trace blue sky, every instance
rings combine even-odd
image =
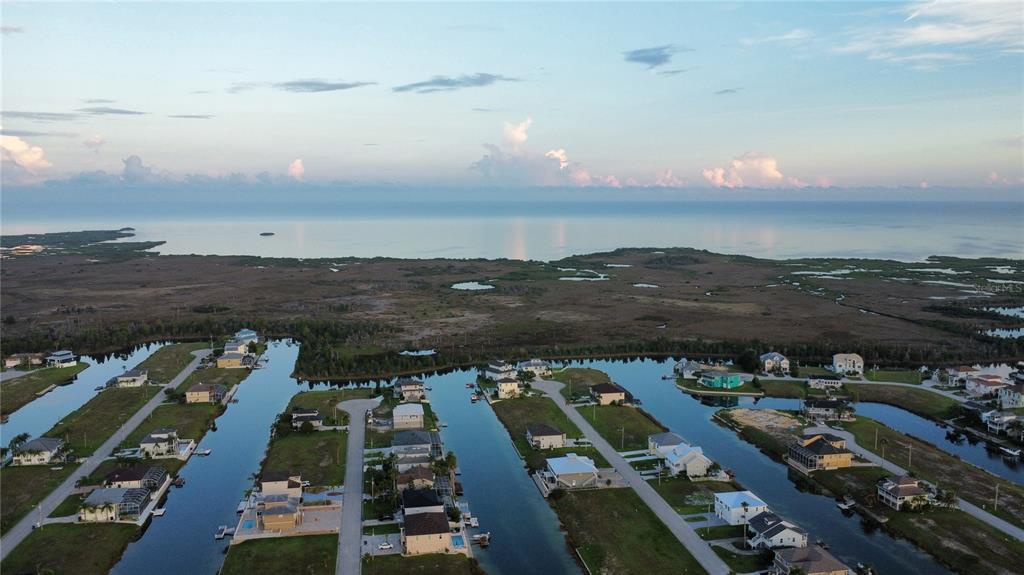
[[[1021,188],[1024,31],[1019,3],[756,3],[618,4],[43,4],[3,3],[3,176],[6,185],[76,186],[81,183],[196,182],[196,176],[254,181],[465,186],[662,186],[695,188],[920,186],[973,188]]]

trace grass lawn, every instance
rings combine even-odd
[[[390,524],[367,526],[363,526],[363,535],[373,535],[396,534],[401,532],[401,523],[388,523]]]
[[[155,395],[162,392],[159,386],[143,386],[138,388],[116,388],[108,389],[98,394],[77,410],[71,413],[44,435],[48,437],[59,437],[68,439],[75,455],[81,457],[89,456],[147,402]]]
[[[732,482],[706,481],[694,482],[684,478],[673,477],[675,478],[664,478],[659,482],[650,480],[649,484],[678,512],[682,514],[707,513],[710,505],[712,513],[714,508],[714,493],[743,490],[740,485]]]
[[[35,370],[31,373],[3,382],[0,388],[0,413],[4,416],[10,415],[25,405],[36,399],[38,393],[52,385],[61,385],[74,379],[80,373],[91,365],[84,362],[79,362],[74,366],[63,368],[43,368]]]
[[[381,514],[394,514],[397,510],[397,505],[388,500],[378,497],[377,499],[369,500],[364,500],[362,504],[362,517],[366,519],[378,518]],[[368,483],[364,485],[364,494],[369,492]]]
[[[835,373],[828,369],[823,367],[811,366],[804,366],[800,365],[798,371],[801,377],[806,377],[816,375],[831,375]]]
[[[303,480],[308,480],[313,485],[342,485],[344,481],[347,433],[342,431],[324,431],[305,433],[294,431],[283,437],[276,437],[271,441],[266,458],[260,471],[286,471],[301,474]]]
[[[54,471],[48,466],[11,466],[0,469],[0,532],[6,532],[19,520],[34,509],[35,505],[68,477],[73,475],[77,469],[78,465],[64,465],[62,470]]]
[[[194,439],[198,443],[209,428],[211,423],[222,411],[224,406],[217,404],[168,404],[159,406],[142,424],[130,433],[123,446],[137,447],[141,439],[154,430],[161,427],[171,427],[176,429],[180,438],[187,439]]]
[[[194,358],[191,353],[197,350],[208,348],[210,344],[202,342],[192,342],[167,345],[159,349],[138,365],[139,368],[148,370],[148,376],[150,380],[163,384],[168,383],[184,369]]]
[[[920,371],[916,370],[868,370],[865,374],[866,379],[870,381],[880,381],[901,383],[914,384],[921,384],[922,380]]]
[[[703,569],[632,489],[606,489],[590,491],[566,492],[549,500],[559,516],[569,535],[571,541],[593,573],[637,574],[648,575],[652,573],[704,573]]]
[[[229,551],[219,575],[248,575],[260,573],[285,573],[297,575],[334,575],[336,562],[338,541],[337,535],[312,535],[302,536],[252,540],[229,546]]]
[[[993,475],[961,460],[934,446],[889,428],[869,418],[861,416],[855,421],[842,423],[844,428],[854,434],[859,445],[881,455],[884,447],[886,459],[904,468],[908,468],[909,445],[913,445],[912,465],[909,470],[922,478],[937,484],[942,488],[952,488],[961,497],[983,508],[1020,527],[1024,527],[1024,487]],[[996,484],[999,485],[999,511],[992,510]],[[875,442],[876,431],[879,438],[877,448]]]
[[[550,424],[565,432],[568,438],[581,438],[583,433],[567,417],[549,397],[531,397],[500,401],[492,405],[499,419],[508,431],[519,452],[525,459],[527,466],[531,471],[544,468],[548,457],[558,457],[571,452],[592,458],[598,467],[608,467],[609,463],[593,448],[579,447],[545,450],[538,450],[529,445],[525,437],[527,427],[531,424],[544,423]]]
[[[873,513],[889,519],[882,528],[909,540],[959,573],[990,574],[1013,572],[1019,568],[1019,559],[1024,556],[1024,543],[1014,540],[1001,532],[959,510],[939,509],[917,512],[898,512],[884,505],[874,502],[875,482],[888,474],[877,468],[858,468],[815,473],[814,479],[833,493],[850,493],[862,505],[869,507]]]
[[[611,382],[610,377],[602,371],[590,368],[568,368],[552,373],[551,379],[567,384],[559,391],[565,398],[570,399],[574,396],[583,396],[589,394],[589,388],[600,383],[607,383]]]
[[[697,528],[696,531],[701,538],[705,540],[712,540],[743,537],[744,533],[744,529],[743,525],[716,525],[718,526],[704,527]]]
[[[48,517],[53,518],[64,517],[77,514],[78,511],[84,500],[83,496],[74,494],[69,496],[56,507],[53,512],[50,513]]]
[[[374,431],[367,428],[365,436],[364,448],[378,448],[391,446],[394,435],[394,431]]]
[[[290,401],[287,410],[289,412],[296,407],[313,408],[318,409],[325,425],[346,425],[348,421],[348,414],[341,409],[337,409],[338,422],[334,421],[336,404],[346,400],[370,398],[375,396],[374,388],[361,388],[336,389],[316,391],[307,391],[296,394]]]
[[[139,531],[136,525],[114,524],[56,524],[47,525],[35,530],[19,545],[13,549],[0,565],[0,571],[11,574],[18,573],[43,573],[87,575],[107,574],[120,558],[124,550]]]
[[[195,370],[178,386],[177,390],[183,392],[187,391],[192,386],[200,383],[204,383],[212,385],[217,384],[223,385],[229,390],[235,385],[244,380],[250,373],[250,369],[236,368],[223,368],[209,367]]]
[[[405,557],[399,556],[382,556],[362,559],[362,575],[483,575],[484,571],[479,566],[476,560],[462,555],[433,554],[427,555]]]
[[[736,553],[724,547],[717,546],[712,547],[713,551],[728,565],[731,570],[737,573],[748,573],[764,571],[772,565],[774,556],[773,552],[767,551],[754,555],[749,555]]]
[[[648,445],[648,436],[665,430],[639,409],[633,407],[608,405],[610,406],[585,406],[577,409],[604,439],[611,443],[614,448],[623,451],[646,449]]]
[[[767,396],[787,398],[804,398],[808,396],[814,397],[827,395],[825,390],[811,388],[803,381],[783,381],[761,380],[761,389]]]
[[[952,399],[930,391],[914,389],[905,387],[880,385],[876,384],[845,384],[846,388],[856,401],[865,401],[881,403],[897,406],[922,416],[938,420],[944,420],[954,416],[959,408],[959,403]]]

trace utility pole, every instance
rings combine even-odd
[[[875,430],[874,448],[877,452],[878,444],[878,428],[876,425]]]
[[[999,483],[996,483],[995,493],[994,504],[994,511],[998,513],[998,503],[999,487]]]
[[[620,447],[620,451],[624,451],[624,426],[620,428],[621,436]]]

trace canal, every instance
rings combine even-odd
[[[233,526],[237,520],[236,508],[245,491],[253,485],[252,475],[257,473],[268,443],[271,425],[278,414],[284,410],[290,398],[301,390],[291,376],[298,353],[298,345],[285,341],[271,343],[265,355],[269,360],[265,368],[253,371],[241,384],[236,396],[238,403],[229,405],[227,411],[216,420],[217,429],[206,434],[197,449],[212,449],[210,457],[192,457],[179,474],[187,481],[183,489],[171,489],[165,506],[168,512],[162,517],[153,518],[142,538],[131,544],[112,572],[116,574],[215,574],[221,566],[228,540],[216,541],[213,536],[218,525]]]
[[[949,573],[948,569],[906,541],[894,539],[880,530],[864,528],[858,516],[844,516],[831,498],[799,491],[789,478],[787,467],[770,459],[755,447],[742,440],[731,430],[715,424],[710,417],[721,407],[706,404],[678,390],[672,382],[662,380],[661,376],[671,371],[671,364],[647,359],[632,362],[588,361],[582,365],[604,371],[643,402],[643,408],[673,431],[702,447],[709,457],[735,472],[737,480],[764,500],[775,512],[808,530],[812,538],[827,541],[832,553],[851,566],[859,562],[874,565],[879,573],[931,575]],[[764,398],[756,403],[752,398],[728,398],[724,400],[746,407],[761,407],[792,408],[796,400]]]
[[[472,404],[465,384],[475,380],[476,373],[459,371],[422,379],[432,389],[428,394],[433,408],[446,427],[440,431],[446,448],[456,454],[462,475],[459,479],[464,488],[464,500],[469,502],[471,511],[480,521],[481,531],[491,533],[493,538],[489,549],[473,548],[488,575],[535,573],[554,574],[581,572],[567,546],[557,516],[540,494],[537,488],[526,472],[506,430],[490,407],[484,402]]]
[[[108,380],[139,364],[164,345],[159,342],[138,347],[127,353],[103,356],[81,356],[80,360],[91,366],[79,373],[71,383],[59,386],[46,394],[37,398],[10,415],[9,420],[0,426],[0,436],[5,444],[12,438],[21,433],[27,433],[34,438],[50,429],[66,416],[83,405],[98,393],[95,388],[106,384]]]

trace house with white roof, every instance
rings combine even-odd
[[[224,354],[231,353],[244,354],[248,353],[248,343],[238,340],[234,340],[227,342],[224,346]]]
[[[144,385],[148,382],[148,370],[135,368],[127,371],[120,375],[114,377],[107,383],[107,387],[128,388],[140,387]]]
[[[1006,433],[1012,423],[1018,420],[1018,416],[1012,412],[1004,411],[992,410],[981,415],[981,419],[986,425],[988,431],[997,435]]]
[[[769,511],[768,505],[750,491],[736,491],[715,493],[715,515],[724,520],[730,525],[742,525],[758,514]]]
[[[853,353],[841,353],[833,355],[832,370],[837,373],[846,374],[862,374],[864,370],[864,359],[859,354]]]
[[[70,367],[77,364],[77,359],[73,352],[69,350],[61,350],[53,353],[46,357],[45,359],[47,367]]]
[[[648,437],[648,452],[650,455],[664,458],[670,451],[678,445],[686,443],[684,439],[677,434],[670,432],[664,432],[653,434]]]
[[[85,522],[113,522],[131,520],[138,517],[149,500],[150,490],[143,488],[100,488],[94,490],[84,501],[79,511],[79,520]]]
[[[790,362],[785,356],[777,352],[769,352],[764,354],[760,355],[760,364],[762,371],[770,373],[778,371],[788,373],[790,369]]]
[[[1024,384],[1018,383],[998,390],[998,398],[1002,409],[1014,409],[1024,407]]]
[[[485,378],[495,381],[507,378],[515,378],[517,374],[516,367],[512,364],[503,360],[491,360],[480,374]]]
[[[550,375],[552,370],[549,362],[539,359],[530,359],[530,360],[518,363],[517,370],[529,372],[538,377],[546,377]]]
[[[179,454],[179,446],[180,442],[176,429],[168,427],[161,427],[146,435],[140,442],[140,453],[145,457],[157,458],[166,457],[177,457]]]
[[[396,406],[393,410],[393,429],[419,429],[424,428],[425,418],[423,406],[418,403],[404,403]]]
[[[747,539],[748,545],[752,548],[772,549],[786,547],[806,547],[808,543],[808,535],[807,531],[769,511],[765,511],[751,518],[748,523],[748,532]]]
[[[670,470],[673,475],[684,475],[689,478],[699,477],[703,477],[707,475],[709,469],[714,463],[704,455],[701,447],[691,446],[685,443],[681,443],[668,452],[665,457],[665,461]]]
[[[562,457],[547,458],[546,479],[557,488],[572,489],[577,489],[596,486],[598,479],[598,473],[594,462],[591,458],[570,453]]]
[[[708,367],[708,366],[695,361],[689,361],[684,358],[675,364],[673,370],[677,376],[688,379],[693,379],[697,378],[699,373]]]
[[[258,336],[257,332],[251,329],[242,329],[237,332],[234,336],[235,340],[247,344],[251,342],[258,342]]]

